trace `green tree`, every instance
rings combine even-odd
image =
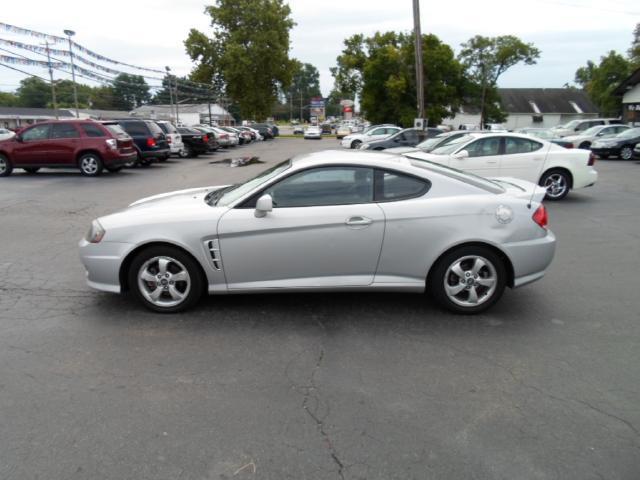
[[[302,117],[308,120],[310,115],[309,108],[303,108],[309,105],[311,98],[321,96],[319,76],[319,72],[316,67],[308,63],[302,63],[294,59],[293,62],[293,71],[291,83],[285,94],[288,113],[292,107],[295,116],[300,117],[301,104],[302,106]]]
[[[629,58],[632,63],[635,67],[640,67],[640,23],[638,23],[635,28],[633,32],[633,38],[631,46],[628,51]]]
[[[369,120],[376,123],[392,121],[407,126],[412,125],[417,112],[416,104],[415,55],[413,35],[409,33],[386,32],[375,34],[371,37],[366,38],[362,35],[355,35],[345,40],[345,48],[337,60],[337,67],[333,69],[335,83],[334,94],[339,94],[344,98],[360,97],[361,109]],[[464,80],[462,65],[456,60],[452,49],[441,41],[434,35],[423,35],[423,62],[425,69],[425,110],[430,125],[438,124],[446,117],[457,111],[460,99],[463,95]]]
[[[19,102],[19,99],[16,94],[9,92],[0,92],[0,106],[10,107],[13,106],[17,106]]]
[[[21,80],[19,88],[17,89],[18,105],[23,107],[42,108],[47,108],[51,100],[51,88],[48,83],[36,77],[29,77]]]
[[[73,90],[73,82],[70,80],[59,80],[55,82],[56,94],[56,99],[58,108],[74,108],[75,106]],[[89,108],[91,105],[91,99],[93,91],[93,88],[87,85],[78,83],[76,86],[79,108]],[[48,107],[53,107],[51,98],[48,103]]]
[[[618,116],[621,112],[621,98],[614,95],[613,92],[620,83],[630,75],[633,68],[632,63],[622,55],[614,51],[610,51],[607,55],[601,57],[599,65],[589,61],[585,67],[581,67],[576,71],[575,78],[575,82],[581,86],[588,94],[591,99],[603,115],[608,116]]]
[[[540,56],[540,52],[532,43],[525,43],[517,37],[510,35],[495,37],[486,37],[478,35],[462,44],[462,49],[458,57],[467,70],[469,77],[481,87],[475,90],[480,94],[475,99],[479,106],[481,113],[481,125],[485,125],[487,118],[488,92],[492,95],[491,89],[497,88],[497,82],[499,77],[510,68],[520,63],[532,66]]]
[[[209,84],[224,85],[225,93],[237,102],[243,117],[261,119],[269,115],[280,91],[287,89],[291,80],[293,63],[288,56],[289,46],[289,33],[294,24],[290,17],[291,9],[283,0],[216,0],[215,5],[206,7],[205,12],[210,16],[213,29],[212,38],[195,29],[191,30],[185,42],[186,52],[197,65],[192,72],[192,79]]]
[[[91,108],[101,110],[117,110],[117,104],[115,96],[114,88],[110,86],[100,86],[92,88],[90,96],[88,101],[91,106]]]
[[[120,110],[131,110],[136,107],[149,102],[151,98],[149,87],[145,80],[142,76],[123,73],[117,76],[113,81],[113,94],[115,107]]]

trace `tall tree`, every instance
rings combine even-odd
[[[290,108],[299,116],[309,118],[309,109],[304,107],[309,105],[311,98],[321,96],[319,76],[319,72],[317,68],[311,64],[307,63],[302,63],[294,59],[293,62],[293,71],[291,83],[289,89],[285,92],[285,96]]]
[[[632,43],[628,51],[629,58],[632,63],[635,67],[640,67],[640,23],[638,23],[635,28],[633,32],[633,38]]]
[[[591,99],[603,115],[610,116],[618,116],[621,112],[621,98],[614,95],[613,92],[620,83],[629,76],[633,68],[631,62],[627,60],[624,56],[614,51],[610,51],[607,55],[601,57],[599,65],[589,61],[585,67],[581,67],[576,71],[575,78],[575,82],[583,87]]]
[[[17,106],[19,101],[18,97],[14,93],[8,92],[0,92],[0,106],[10,107],[13,106]]]
[[[495,37],[486,37],[478,35],[462,44],[462,49],[458,57],[466,68],[470,76],[479,86],[479,105],[481,113],[481,126],[486,122],[487,91],[492,88],[496,88],[499,77],[510,68],[520,63],[533,65],[540,56],[540,52],[533,44],[524,42],[517,37],[510,35]]]
[[[136,107],[149,102],[151,98],[149,87],[145,80],[142,76],[123,73],[117,76],[113,81],[113,93],[116,108],[122,110],[131,110]]]
[[[192,78],[205,83],[224,82],[227,95],[237,102],[243,117],[260,119],[269,115],[280,89],[286,89],[290,84],[293,64],[288,55],[289,47],[289,33],[294,24],[290,16],[291,12],[290,7],[282,0],[216,0],[215,5],[206,7],[205,11],[211,18],[212,38],[193,28],[185,42],[186,51],[193,61],[197,63]]]
[[[345,48],[337,60],[337,67],[333,70],[335,82],[334,94],[340,93],[347,98],[359,96],[362,110],[372,122],[393,121],[406,126],[412,125],[416,114],[416,96],[415,61],[413,35],[407,33],[387,32],[374,34],[371,38],[356,34],[345,41]],[[464,80],[462,66],[455,58],[453,50],[434,35],[423,35],[423,62],[425,69],[425,108],[429,124],[437,124],[457,110],[463,91]]]
[[[19,106],[37,108],[47,108],[49,103],[51,100],[51,88],[48,83],[36,77],[29,77],[20,81],[20,85],[17,90],[18,102]]]

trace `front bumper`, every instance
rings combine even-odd
[[[612,147],[592,147],[591,150],[594,154],[600,157],[605,156],[619,156],[620,152],[620,148]]]
[[[556,243],[556,236],[549,230],[545,236],[537,239],[505,244],[501,246],[511,261],[514,272],[513,288],[517,288],[537,280],[543,277],[547,268],[553,259],[555,253]]]
[[[122,262],[126,256],[132,249],[135,245],[127,243],[107,242],[103,241],[97,244],[91,243],[84,238],[79,241],[79,249],[80,259],[86,270],[86,277],[87,283],[91,288],[102,291],[116,293],[121,293],[121,288],[119,275]]]

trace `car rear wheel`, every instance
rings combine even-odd
[[[455,313],[474,314],[487,310],[499,300],[503,293],[506,285],[506,269],[502,260],[498,255],[488,248],[480,246],[465,246],[457,249],[443,256],[436,264],[430,276],[428,286],[431,294],[441,306]]]
[[[92,153],[88,153],[83,155],[79,158],[78,163],[82,175],[92,177],[100,175],[102,172],[104,167],[101,158],[96,154]]]
[[[631,147],[630,146],[626,146],[621,149],[620,154],[620,158],[624,160],[631,160],[633,157],[633,151]]]
[[[13,167],[10,160],[5,156],[4,155],[0,155],[0,177],[4,177],[10,175],[13,169]]]
[[[154,311],[164,313],[173,313],[188,309],[198,301],[203,291],[203,279],[197,264],[189,255],[177,248],[166,246],[158,246],[145,249],[136,256],[131,264],[128,274],[129,286],[142,303],[148,308]]]
[[[33,174],[37,173],[40,169],[40,167],[27,167],[29,168],[24,168],[24,171],[28,173],[29,174]]]
[[[581,149],[589,149],[591,145],[591,143],[589,142],[584,142],[579,145],[580,150]]]
[[[362,141],[358,140],[354,140],[351,144],[350,148],[353,149],[357,149],[362,143]]]
[[[552,170],[545,173],[542,177],[539,184],[547,190],[546,199],[554,201],[560,200],[567,196],[570,190],[570,180],[568,174],[559,170]]]

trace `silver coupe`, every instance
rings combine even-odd
[[[167,193],[139,200],[122,211],[94,220],[86,237],[80,241],[80,256],[86,269],[88,285],[99,290],[116,293],[131,291],[146,307],[159,312],[177,312],[193,306],[203,293],[216,294],[306,291],[382,291],[427,292],[444,307],[458,313],[476,313],[486,310],[500,298],[506,286],[517,287],[542,278],[555,253],[555,237],[547,227],[547,214],[542,202],[546,190],[526,181],[513,179],[486,179],[423,160],[382,153],[325,151],[289,159],[238,185],[197,188]]]

